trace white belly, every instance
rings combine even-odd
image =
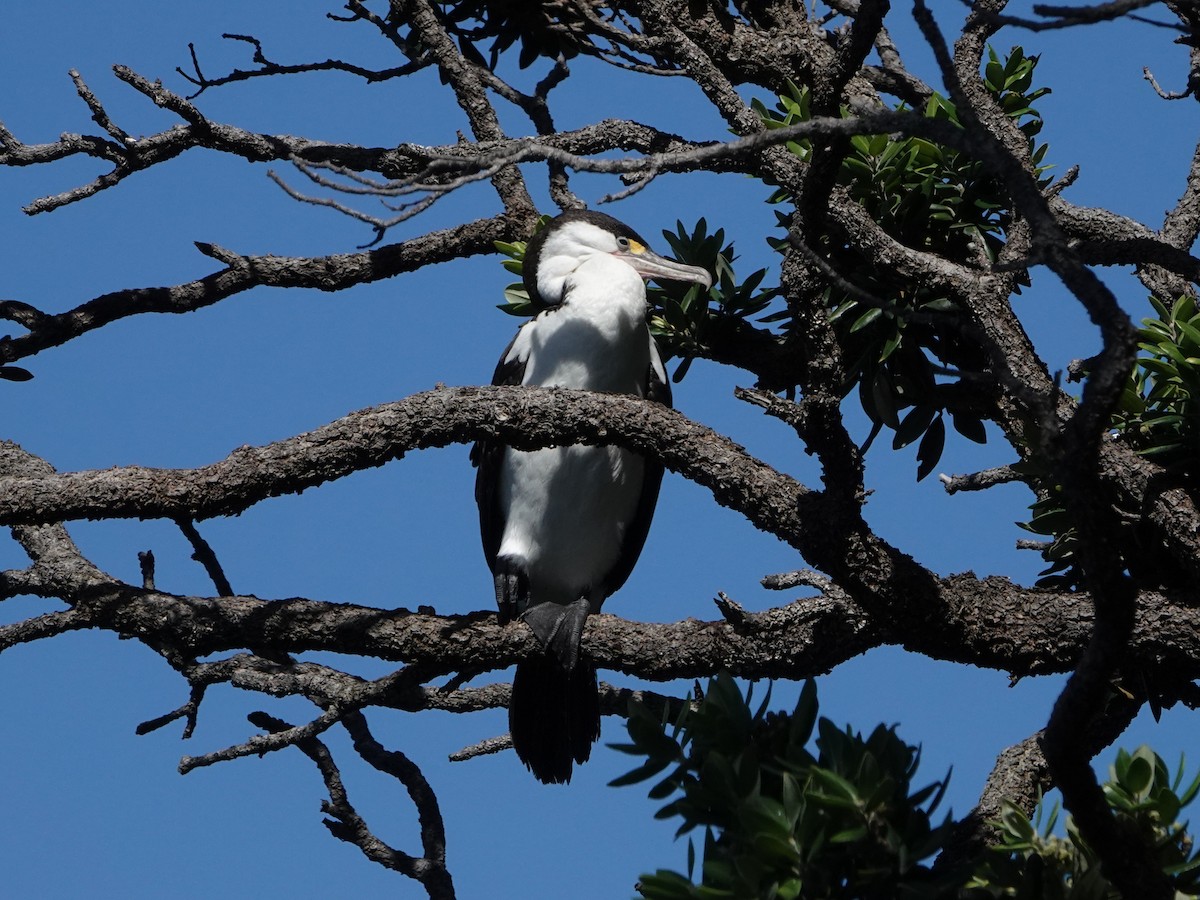
[[[523,559],[527,567],[532,604],[546,602],[569,603],[586,595],[597,610],[605,598],[598,588],[619,557],[626,524],[633,518],[641,491],[644,462],[641,457],[615,447],[570,446],[527,452],[507,450],[501,470],[501,501],[509,512],[499,554]]]

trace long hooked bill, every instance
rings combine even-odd
[[[614,255],[626,262],[645,279],[662,279],[700,283],[707,289],[712,287],[713,282],[711,274],[703,268],[684,264],[657,254],[640,244],[631,241],[630,249],[616,252]]]

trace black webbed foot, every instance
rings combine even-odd
[[[590,602],[582,598],[569,604],[542,603],[525,611],[521,619],[528,624],[544,648],[553,655],[566,672],[572,672],[578,663],[580,641],[590,610]]]

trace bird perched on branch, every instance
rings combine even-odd
[[[542,783],[569,782],[573,764],[586,762],[601,729],[595,666],[579,646],[586,618],[626,581],[642,549],[654,510],[663,471],[661,464],[615,446],[570,446],[522,452],[485,439],[474,446],[471,459],[478,467],[476,490],[485,555],[493,574],[501,624],[517,618],[528,624],[544,648],[544,655],[517,664],[509,710],[510,733],[517,755]],[[671,397],[665,371],[647,324],[646,278],[712,284],[709,272],[655,255],[635,231],[608,215],[587,211],[569,211],[555,218],[530,240],[524,257],[523,280],[532,302],[543,311],[521,327],[500,358],[492,384],[552,386],[636,395],[670,405]]]

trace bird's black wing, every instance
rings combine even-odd
[[[483,439],[473,445],[470,456],[471,461],[477,468],[475,491],[480,520],[480,527],[484,553],[490,569],[495,573],[497,556],[505,525],[504,515],[499,502],[499,473],[506,446],[493,439]],[[527,362],[517,357],[509,358],[517,337],[515,336],[501,355],[492,380],[492,385],[520,385],[523,381]]]
[[[643,483],[634,516],[624,533],[621,550],[616,563],[605,579],[604,596],[609,596],[622,586],[632,571],[639,557],[648,533],[656,505],[664,470],[662,463],[655,459],[644,458]],[[652,342],[653,358],[647,372],[645,397],[668,407],[672,407],[672,396],[669,381],[664,377],[659,376],[655,363],[661,366],[656,349]]]

